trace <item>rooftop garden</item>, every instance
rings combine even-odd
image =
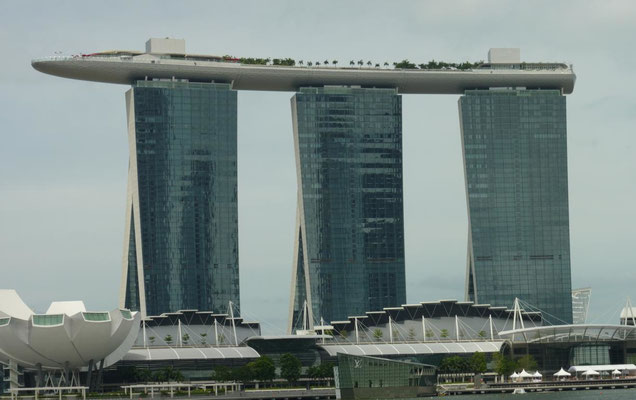
[[[390,63],[386,61],[381,63],[363,59],[355,60],[340,64],[338,60],[309,61],[305,60],[297,60],[290,58],[261,58],[243,57],[237,58],[231,55],[219,56],[213,56],[181,54],[167,54],[158,56],[162,58],[197,61],[205,61],[239,63],[245,65],[262,65],[298,67],[331,67],[336,68],[340,65],[345,68],[393,69],[404,70],[457,70],[462,71],[478,69],[508,69],[531,70],[545,70],[568,69],[568,65],[563,63],[544,62],[528,63],[524,62],[509,64],[492,64],[486,63],[482,60],[474,62],[468,61],[457,63],[432,60],[425,63],[416,64],[407,59],[397,62]],[[106,52],[87,54],[82,54],[81,57],[128,57],[144,54],[137,52],[111,51]]]
[[[432,60],[427,63],[414,64],[407,59],[397,62],[390,63],[386,61],[382,63],[375,62],[368,60],[361,60],[349,60],[348,66],[355,68],[384,68],[405,69],[436,70],[466,70],[475,69],[484,63],[484,61],[456,63],[451,63]],[[339,60],[308,61],[302,60],[297,61],[293,59],[289,58],[280,59],[276,58],[237,58],[227,55],[222,58],[226,61],[237,62],[242,64],[288,66],[306,66],[310,67],[315,66],[329,66],[338,67]]]

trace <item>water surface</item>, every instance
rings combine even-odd
[[[574,391],[527,393],[523,395],[505,394],[501,393],[497,394],[488,394],[468,395],[454,396],[436,397],[439,398],[446,398],[460,400],[499,400],[503,399],[508,400],[516,399],[523,400],[549,399],[560,400],[584,400],[588,399],[617,400],[636,400],[636,389],[588,390],[582,389]]]

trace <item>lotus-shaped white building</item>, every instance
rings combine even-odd
[[[106,367],[120,360],[132,347],[139,331],[140,317],[138,313],[123,309],[118,309],[108,312],[87,311],[82,301],[62,302],[53,302],[45,314],[36,314],[26,305],[15,291],[0,289],[0,362],[7,363],[14,362],[26,368],[75,370],[101,363],[100,367]]]

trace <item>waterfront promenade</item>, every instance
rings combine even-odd
[[[507,393],[512,393],[515,389],[522,388],[527,392],[545,392],[595,390],[622,389],[629,389],[636,388],[636,377],[627,379],[607,379],[576,381],[578,380],[558,381],[534,382],[502,383],[488,385],[477,388],[466,385],[438,385],[438,394],[451,395],[484,394]]]

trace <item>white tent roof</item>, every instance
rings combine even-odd
[[[622,372],[616,369],[613,372],[612,370],[612,374],[615,375],[621,375],[622,373]]]
[[[560,377],[571,376],[571,374],[563,369],[562,367],[559,371],[552,375],[555,376]]]
[[[514,371],[512,375],[510,375],[510,378],[518,378],[519,376],[520,375],[515,372]]]
[[[588,370],[601,371],[611,371],[616,369],[626,371],[636,371],[636,365],[632,364],[616,364],[612,365],[601,365],[579,366],[573,366],[569,368],[568,372],[575,373],[584,372]]]
[[[525,369],[523,369],[521,373],[520,372],[519,377],[524,378],[528,378],[533,377],[533,375],[525,371]]]
[[[600,373],[594,370],[590,369],[591,370],[588,370],[584,372],[583,371],[583,375],[600,375]]]
[[[537,371],[533,374],[533,377],[538,378],[542,377],[542,374]]]

